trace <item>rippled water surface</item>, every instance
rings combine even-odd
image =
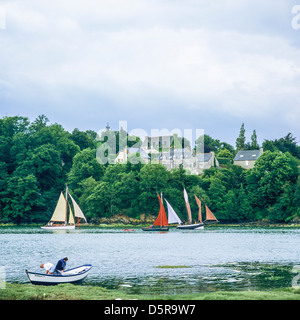
[[[28,279],[25,273],[25,269],[40,272],[39,264],[47,262],[56,263],[59,259],[65,256],[69,258],[67,266],[69,268],[88,263],[94,266],[83,284],[122,289],[134,293],[161,293],[172,294],[221,290],[266,290],[279,287],[291,287],[294,275],[292,268],[300,264],[300,229],[294,228],[260,228],[208,227],[204,230],[194,231],[180,231],[173,229],[165,233],[157,233],[143,232],[140,228],[133,231],[126,231],[122,229],[96,228],[83,228],[70,231],[46,231],[36,227],[0,227],[0,266],[5,268],[6,281],[28,283]]]

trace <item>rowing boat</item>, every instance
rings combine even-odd
[[[54,285],[66,283],[77,283],[83,280],[88,274],[92,267],[92,265],[88,264],[81,266],[64,271],[62,274],[49,274],[33,272],[26,270],[26,273],[31,283],[37,285]]]

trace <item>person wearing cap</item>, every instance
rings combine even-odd
[[[57,264],[55,268],[55,272],[59,273],[60,275],[63,271],[64,273],[65,266],[66,268],[66,263],[68,260],[68,258],[67,257],[60,259],[57,263]]]
[[[46,270],[46,274],[52,274],[55,270],[55,268],[53,264],[49,262],[43,264],[42,265],[41,263],[40,268],[44,268]]]

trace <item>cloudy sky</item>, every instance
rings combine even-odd
[[[295,28],[298,20],[294,6],[300,4],[300,0],[122,0],[54,0],[50,1],[38,0],[0,0],[0,83],[0,116],[21,115],[34,120],[39,114],[46,114],[51,123],[58,122],[70,132],[75,128],[98,131],[109,123],[113,129],[118,129],[119,121],[127,121],[128,131],[139,127],[150,134],[152,129],[204,129],[206,134],[234,145],[242,123],[244,122],[248,141],[255,128],[259,140],[280,138],[290,132],[300,140],[300,29]]]

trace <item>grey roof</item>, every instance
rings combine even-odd
[[[211,159],[212,155],[211,153],[205,153],[199,154],[198,152],[197,157],[197,159],[198,161],[202,161],[207,162]]]
[[[261,154],[260,150],[241,150],[240,152],[239,150],[234,159],[234,161],[254,161],[258,159]]]

